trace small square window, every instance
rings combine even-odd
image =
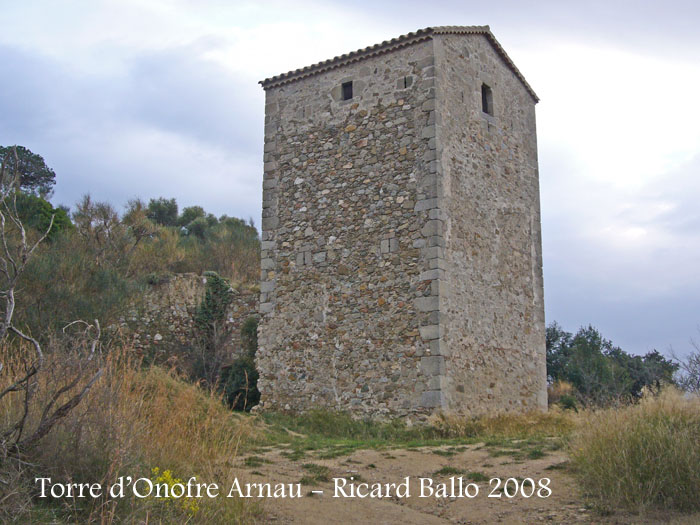
[[[493,97],[491,88],[487,84],[482,84],[481,92],[482,96],[482,110],[483,112],[493,116]]]
[[[354,82],[350,81],[342,84],[342,100],[348,100],[353,98],[353,83]]]

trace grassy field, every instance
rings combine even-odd
[[[503,415],[487,418],[466,419],[435,416],[426,424],[407,425],[399,419],[388,422],[354,419],[349,414],[320,410],[313,410],[304,414],[294,415],[275,413],[264,413],[255,421],[259,431],[246,442],[245,450],[265,450],[271,447],[285,447],[287,456],[293,459],[312,457],[326,459],[346,455],[358,449],[409,449],[428,446],[439,447],[481,443],[495,450],[510,450],[512,454],[537,455],[540,448],[562,447],[566,438],[576,426],[575,414],[555,410],[545,413],[534,413],[519,415]]]

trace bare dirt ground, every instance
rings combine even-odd
[[[671,523],[678,525],[700,524],[700,513],[693,516],[650,515],[642,516],[619,512],[605,516],[586,505],[572,476],[565,468],[567,456],[559,450],[536,459],[515,459],[511,456],[494,454],[492,449],[479,444],[454,447],[423,447],[411,449],[361,450],[334,459],[320,459],[311,455],[294,461],[283,448],[273,448],[248,459],[240,476],[241,482],[302,483],[302,497],[298,499],[263,499],[264,522],[288,524],[400,524],[405,525],[510,523],[515,524],[552,523],[640,524]],[[410,498],[334,498],[334,478],[354,476],[356,482],[377,483],[397,483],[410,476]],[[527,477],[537,481],[543,478],[550,478],[551,495],[547,498],[533,497],[493,498],[487,497],[496,483],[490,485],[490,478],[515,478],[520,481]],[[432,478],[435,484],[449,482],[450,476],[479,479],[479,494],[473,498],[419,498],[419,477]],[[323,495],[311,494],[312,490],[323,491]],[[446,473],[437,473],[447,467]]]

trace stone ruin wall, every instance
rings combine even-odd
[[[422,413],[435,404],[436,363],[430,353],[430,338],[435,331],[437,302],[433,265],[435,249],[431,208],[435,208],[435,71],[430,40],[318,75],[266,90],[266,106],[261,295],[258,362],[263,407],[302,410],[311,406],[323,406],[373,415]],[[353,79],[354,98],[340,101],[340,85]]]
[[[479,413],[489,411],[546,409],[546,369],[539,189],[534,99],[483,35],[441,35],[435,39],[439,121],[437,136],[440,164],[445,255],[444,262],[446,285],[441,292],[440,312],[446,349],[444,384],[446,410]],[[483,82],[492,88],[494,116],[482,112],[481,87]]]
[[[168,281],[161,284],[149,285],[133,304],[129,306],[125,314],[120,318],[118,327],[124,335],[132,339],[134,349],[140,353],[163,358],[167,350],[192,345],[193,316],[205,293],[206,277],[191,273],[173,274]],[[235,290],[234,299],[226,314],[226,324],[232,328],[234,348],[241,349],[240,329],[247,318],[258,315],[259,295],[257,291]]]

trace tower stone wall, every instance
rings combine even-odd
[[[262,257],[258,364],[263,408],[301,410],[321,406],[372,415],[424,415],[438,409],[472,414],[546,406],[544,337],[538,183],[533,93],[486,28],[437,28],[424,30],[266,81]],[[488,84],[493,94],[493,116],[482,112],[482,84]],[[344,101],[343,84],[352,83],[352,98]]]

